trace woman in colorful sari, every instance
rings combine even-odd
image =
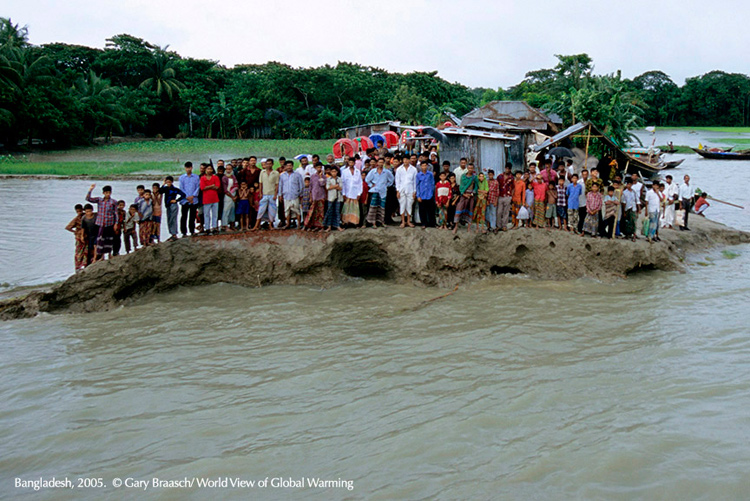
[[[545,211],[545,205],[547,194],[547,184],[543,180],[541,174],[537,174],[535,179],[532,182],[532,186],[534,193],[533,218],[533,226],[540,228],[544,228],[546,224]]]
[[[486,213],[489,188],[488,180],[485,177],[483,172],[478,175],[477,187],[478,185],[476,201],[472,220],[476,223],[476,230],[486,233]]]
[[[314,166],[314,171],[310,177],[311,205],[310,210],[304,222],[305,226],[305,230],[314,231],[320,231],[323,227],[323,221],[325,214],[326,184],[326,180],[325,176],[322,172],[322,162],[317,162]]]

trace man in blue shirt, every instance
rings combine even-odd
[[[288,227],[296,228],[301,212],[300,206],[302,194],[304,187],[304,180],[303,175],[293,170],[293,161],[287,160],[284,166],[284,170],[279,177],[278,192],[284,202],[284,213],[285,219],[283,224],[279,229],[285,229]],[[292,227],[292,220],[296,221]]]
[[[173,176],[167,176],[164,180],[163,184],[159,189],[159,193],[164,196],[164,203],[167,214],[168,228],[171,236],[167,241],[173,241],[177,239],[178,228],[177,227],[177,222],[178,204],[186,195],[178,188],[173,185]]]
[[[192,162],[187,161],[184,165],[185,173],[179,177],[179,186],[185,197],[178,202],[182,205],[181,218],[181,229],[182,237],[187,236],[188,228],[192,236],[195,232],[195,224],[198,206],[199,206],[200,177],[192,173]]]
[[[423,162],[420,166],[420,172],[417,173],[416,180],[416,196],[419,208],[420,220],[424,228],[431,227],[435,227],[435,182],[433,172],[428,172],[429,162]]]
[[[384,159],[380,158],[377,163],[377,167],[369,171],[365,179],[369,189],[370,203],[370,207],[367,216],[367,224],[373,226],[385,226],[385,213],[387,194],[388,188],[394,185],[394,177],[391,171],[384,167],[385,163]]]

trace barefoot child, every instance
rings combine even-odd
[[[240,231],[247,231],[249,227],[250,201],[251,190],[248,186],[246,181],[241,181],[238,193],[238,200],[236,210],[236,214],[239,220]]]
[[[331,169],[330,174],[326,182],[326,187],[328,195],[328,207],[323,224],[326,232],[330,232],[332,228],[340,231],[344,231],[340,227],[340,221],[341,203],[344,201],[341,192],[342,187],[337,175],[338,173],[336,169]]]
[[[299,219],[299,223],[298,227],[301,229],[306,218],[311,208],[311,192],[310,177],[305,175],[304,180],[304,184],[301,197],[301,216]]]
[[[439,180],[436,184],[436,202],[439,213],[439,217],[438,226],[443,229],[446,229],[448,208],[451,198],[451,185],[447,178],[447,172],[441,172],[439,176]]]
[[[473,221],[476,225],[476,231],[478,232],[487,233],[486,222],[487,199],[489,191],[489,185],[488,181],[485,177],[484,173],[479,173],[478,178],[477,200],[475,205],[473,217],[469,224],[468,231],[471,231],[471,222]]]
[[[556,210],[559,223],[559,230],[568,230],[567,217],[567,195],[564,176],[560,176],[557,181],[556,204]]]
[[[122,241],[121,236],[122,236],[124,221],[126,216],[125,205],[125,200],[119,200],[117,207],[117,222],[115,225],[115,233],[113,245],[113,254],[114,256],[118,255],[122,245]]]
[[[152,243],[160,242],[160,234],[162,210],[162,202],[163,196],[161,193],[161,186],[157,183],[153,183],[151,192],[152,208],[152,220],[151,224],[152,228],[152,235],[151,239]]]
[[[130,253],[130,244],[132,238],[133,250],[135,250],[138,245],[138,239],[136,229],[136,224],[140,220],[137,206],[134,204],[130,205],[128,213],[123,224],[123,234],[126,253]]]
[[[599,191],[599,185],[595,183],[591,185],[591,190],[586,196],[587,201],[586,206],[587,215],[584,221],[583,234],[588,233],[594,237],[598,237],[599,223],[599,216],[603,203],[602,197]]]
[[[550,228],[554,228],[555,214],[556,216],[557,194],[557,189],[555,181],[550,181],[547,185],[546,195],[545,226]]]
[[[142,247],[144,247],[152,245],[152,231],[151,224],[153,212],[150,190],[145,190],[138,205],[139,221],[139,236]]]

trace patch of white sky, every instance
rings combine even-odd
[[[715,70],[748,73],[744,55],[750,42],[745,22],[750,12],[750,3],[734,0],[707,3],[694,0],[599,2],[588,0],[551,1],[423,0],[384,0],[373,2],[345,0],[291,1],[226,0],[221,2],[185,0],[70,0],[63,2],[48,0],[11,0],[3,10],[17,24],[28,25],[32,44],[58,42],[103,47],[106,39],[121,32],[131,34],[189,57],[211,59],[228,66],[278,61],[295,66],[316,66],[347,61],[398,72],[437,71],[443,78],[473,87],[508,87],[522,80],[527,71],[555,66],[555,54],[587,53],[594,59],[595,73],[613,73],[619,69],[627,79],[650,70],[662,70],[681,85],[685,78]]]

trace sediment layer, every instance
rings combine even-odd
[[[492,234],[467,233],[463,228],[455,239],[450,231],[416,228],[412,229],[390,228],[348,230],[328,234],[297,231],[271,231],[194,237],[167,242],[95,264],[46,291],[40,291],[0,303],[0,319],[31,317],[39,313],[88,312],[107,310],[151,293],[166,291],[179,286],[191,286],[224,282],[254,287],[272,284],[298,284],[331,285],[353,277],[448,287],[493,274],[517,273],[540,279],[564,280],[585,277],[600,279],[621,278],[641,270],[682,270],[687,253],[721,245],[732,245],[750,242],[750,234],[695,216],[690,232],[662,230],[662,242],[593,239],[555,230],[522,229]]]

